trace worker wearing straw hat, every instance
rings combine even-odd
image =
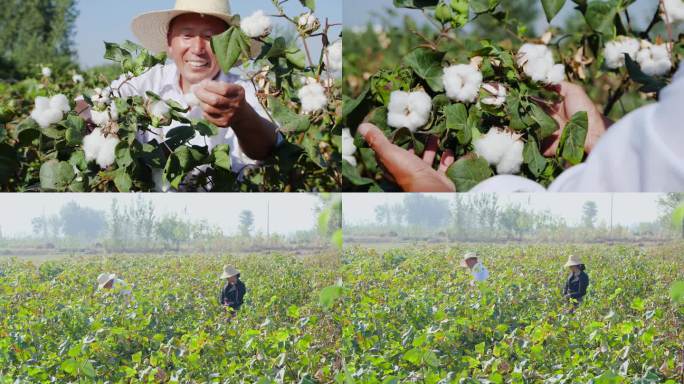
[[[489,277],[489,273],[485,266],[478,260],[478,255],[474,252],[466,252],[463,257],[461,264],[462,266],[470,269],[473,279],[470,284],[474,286],[476,282],[484,282]]]
[[[570,268],[571,273],[564,287],[563,292],[564,297],[572,301],[572,302],[576,308],[583,300],[583,297],[586,295],[589,284],[589,278],[585,271],[585,266],[582,260],[578,257],[574,255],[570,255],[564,267],[566,268]]]
[[[239,310],[243,303],[246,292],[246,286],[240,279],[240,272],[230,264],[223,267],[223,272],[220,278],[226,280],[226,284],[221,291],[220,300],[221,305],[232,308],[232,312]]]
[[[146,92],[151,91],[165,100],[172,100],[190,108],[185,116],[192,119],[205,119],[219,128],[219,134],[206,138],[199,133],[189,141],[188,145],[208,146],[209,152],[218,145],[226,144],[230,146],[231,167],[234,172],[239,172],[245,167],[270,157],[280,137],[276,132],[276,126],[258,100],[255,88],[249,79],[230,73],[223,73],[211,45],[211,37],[222,33],[235,24],[238,18],[231,14],[229,0],[176,0],[175,7],[171,9],[144,13],[134,18],[131,25],[132,31],[143,47],[155,53],[166,52],[170,60],[163,64],[156,65],[141,75],[130,79],[124,76],[112,83],[111,87],[116,97],[147,97]],[[182,124],[174,120],[169,126],[138,133],[138,140],[143,142],[160,141],[174,128]],[[84,110],[88,110],[87,105],[83,105]]]
[[[112,273],[101,273],[97,278],[98,290],[112,290],[117,292],[124,296],[128,297],[131,295],[131,291],[125,281],[116,277],[116,275]]]

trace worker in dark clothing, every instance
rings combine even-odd
[[[564,297],[572,302],[575,309],[583,300],[583,297],[586,295],[589,284],[589,278],[585,271],[585,266],[579,257],[571,255],[565,265],[566,268],[570,268],[571,273],[564,287],[563,292]]]
[[[223,273],[220,278],[222,279],[226,279],[226,284],[221,291],[219,302],[222,306],[230,307],[233,314],[240,309],[244,301],[244,296],[246,293],[246,286],[240,279],[240,272],[232,266],[226,265],[223,269]]]

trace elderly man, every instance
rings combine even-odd
[[[132,30],[144,47],[155,53],[167,51],[169,59],[165,64],[155,66],[140,76],[127,80],[122,77],[110,86],[119,97],[144,96],[147,91],[154,92],[164,100],[171,99],[191,109],[186,115],[191,118],[203,118],[220,128],[218,135],[206,138],[197,134],[188,144],[193,145],[208,146],[210,150],[220,144],[229,144],[233,171],[238,172],[247,165],[253,164],[270,156],[276,144],[276,125],[267,118],[267,114],[257,100],[256,92],[252,84],[233,74],[222,73],[211,47],[211,37],[223,33],[233,21],[228,0],[177,0],[175,9],[147,13],[137,16],[132,23]],[[161,129],[139,133],[138,140],[145,142],[156,140],[160,143],[169,131],[180,124],[174,123]],[[184,96],[193,93],[199,101],[199,105],[190,105]]]
[[[473,279],[470,284],[470,285],[474,286],[478,282],[482,282],[486,281],[489,276],[489,273],[485,266],[479,261],[476,252],[467,252],[464,256],[461,264],[462,266],[470,269]]]
[[[105,273],[101,273],[97,279],[98,290],[111,290],[118,293],[124,297],[129,298],[132,293],[127,284],[124,280],[117,278],[116,274]]]

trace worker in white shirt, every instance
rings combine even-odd
[[[489,273],[486,267],[478,260],[478,255],[474,252],[468,252],[464,254],[461,264],[461,266],[469,269],[473,277],[473,279],[470,284],[474,285],[478,282],[483,282],[487,280],[489,276]]]
[[[116,274],[110,273],[101,273],[97,279],[98,290],[102,291],[105,290],[109,290],[119,294],[125,298],[129,299],[132,293],[127,284],[124,280],[117,278]]]

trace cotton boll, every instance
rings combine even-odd
[[[62,94],[59,94],[52,97],[49,102],[50,108],[58,110],[65,113],[70,111],[69,101],[68,100],[66,96]]]
[[[522,68],[524,73],[534,81],[550,84],[556,84],[563,80],[564,74],[564,67],[559,67],[560,64],[554,64],[553,56],[551,51],[546,45],[532,44],[527,43],[520,48],[516,56],[517,65]]]
[[[606,66],[613,69],[619,68],[625,65],[624,53],[628,54],[634,60],[639,49],[639,41],[633,38],[622,36],[618,36],[618,39],[606,43],[604,50],[604,54]]]
[[[166,103],[166,102],[160,100],[151,105],[150,111],[149,111],[152,117],[156,117],[160,119],[162,119],[169,113],[170,109],[170,108]]]
[[[195,92],[199,86],[200,85],[196,84],[191,87],[191,88],[190,92],[184,95],[184,99],[189,108],[193,108],[200,107],[201,103],[199,99],[196,95]]]
[[[301,15],[298,19],[298,25],[300,29],[306,32],[312,32],[318,29],[320,23],[318,19],[310,12]]]
[[[548,84],[560,84],[564,80],[565,76],[565,66],[562,64],[556,64],[551,67],[547,75],[545,82]]]
[[[84,77],[82,75],[78,74],[74,74],[72,77],[72,81],[75,83],[83,83],[84,81]]]
[[[342,70],[343,62],[342,55],[343,51],[342,40],[339,40],[327,47],[328,63],[329,66],[332,71],[338,71]]]
[[[497,174],[516,174],[520,172],[521,165],[523,164],[523,154],[524,144],[520,141],[516,141],[511,145],[510,145],[499,162],[496,167]]]
[[[344,128],[342,131],[342,158],[353,166],[357,166],[356,158],[353,156],[357,149],[354,143],[354,138],[351,136],[349,128]]]
[[[491,105],[497,107],[501,106],[506,102],[507,92],[505,86],[501,84],[497,83],[487,83],[482,86],[483,89],[488,92],[492,96],[486,97],[481,99],[481,103],[487,105]]]
[[[37,96],[34,102],[36,111],[37,110],[45,110],[50,108],[50,98],[45,97],[41,96]]]
[[[114,116],[113,117],[109,108],[102,111],[91,110],[91,118],[92,122],[98,126],[103,127],[111,122],[115,121]],[[118,118],[118,113],[117,116]]]
[[[478,69],[471,65],[467,64],[459,64],[445,68],[443,72],[443,82],[447,95],[450,99],[462,102],[474,102],[477,98],[482,81],[482,74]]]
[[[316,82],[303,86],[298,92],[298,97],[300,98],[302,106],[302,113],[307,114],[322,110],[327,106],[328,102],[324,87],[320,84]]]
[[[644,73],[651,76],[659,76],[667,73],[672,69],[672,64],[666,45],[663,44],[659,45],[654,45],[647,41],[642,41],[642,46],[638,53],[636,59]]]
[[[680,0],[664,0],[663,3],[666,19],[671,23],[676,23],[684,21],[684,1]]]
[[[473,143],[476,152],[480,157],[484,159],[491,165],[495,165],[499,164],[509,148],[514,144],[514,138],[509,134],[498,128],[491,128],[487,133]]]
[[[103,141],[99,150],[96,160],[97,164],[103,169],[107,168],[115,162],[116,158],[115,149],[120,141],[117,137],[113,135],[109,135]]]
[[[45,77],[51,77],[52,73],[51,69],[48,67],[42,67],[41,72],[42,76]]]
[[[83,138],[83,148],[85,153],[85,157],[86,161],[91,161],[96,159],[101,147],[105,140],[105,138],[100,128],[96,128],[88,135]]]
[[[57,123],[62,120],[63,114],[62,112],[56,109],[48,108],[50,109],[40,110],[34,109],[31,113],[31,118],[36,121],[41,128],[47,128],[51,125]]]
[[[429,119],[432,108],[432,101],[429,95],[423,91],[413,92],[393,91],[390,96],[390,102],[388,106],[388,124],[393,127],[398,128],[407,127],[411,132],[415,132],[418,128],[424,126]]]
[[[93,93],[91,97],[91,100],[95,103],[108,104],[110,101],[109,93],[110,95],[110,89],[108,88],[103,89],[97,88],[95,88]]]
[[[258,10],[251,15],[241,20],[240,26],[244,33],[248,36],[253,38],[257,38],[266,36],[270,34],[272,30],[272,26],[271,19],[267,16],[265,14],[263,10]]]

